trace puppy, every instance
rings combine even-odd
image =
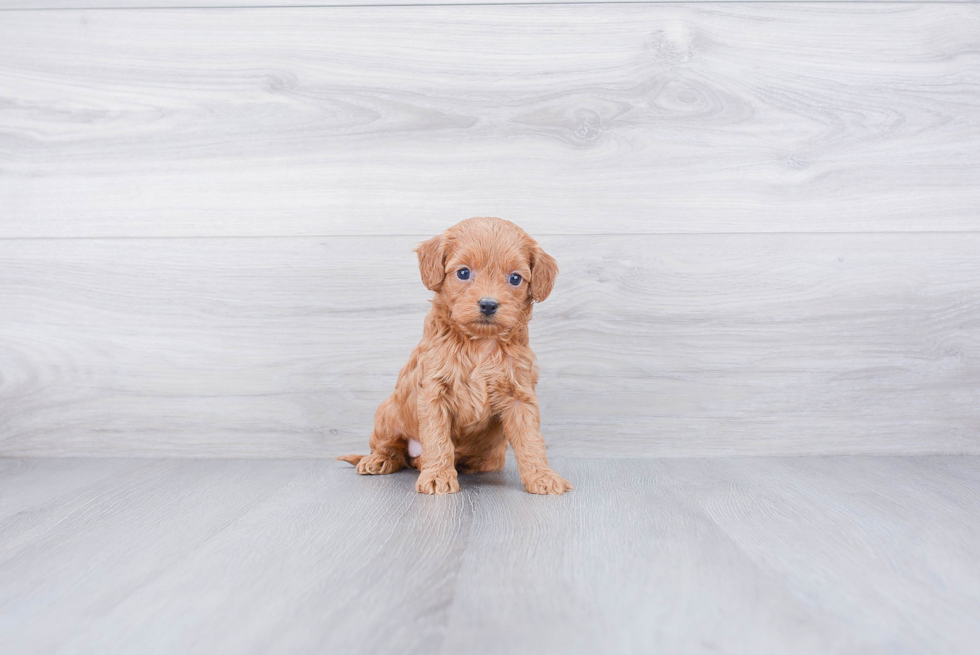
[[[525,490],[538,494],[561,494],[573,487],[548,465],[544,440],[539,430],[539,412],[535,391],[538,374],[534,355],[527,342],[533,303],[547,299],[558,272],[557,262],[517,225],[499,218],[479,217],[465,220],[416,248],[423,284],[436,293],[424,324],[423,337],[400,372],[394,393],[377,409],[369,456],[349,455],[337,458],[355,465],[359,474],[389,474],[407,466],[419,469],[416,491],[433,495],[458,492],[457,470],[467,473],[498,471],[504,467],[507,443],[513,448]]]

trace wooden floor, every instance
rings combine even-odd
[[[632,653],[637,652],[968,653],[980,642],[980,458],[972,456],[554,460],[555,467],[577,486],[565,497],[537,497],[521,492],[515,471],[463,478],[460,495],[428,498],[413,493],[414,472],[375,478],[358,478],[348,466],[330,460],[0,459],[0,639],[5,653],[77,652],[94,653]]]

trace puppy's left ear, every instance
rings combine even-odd
[[[558,265],[555,259],[535,244],[532,253],[530,291],[532,299],[536,302],[542,302],[549,296],[553,288],[558,272]]]
[[[420,271],[423,283],[429,290],[436,291],[440,288],[445,276],[445,239],[443,235],[439,235],[420,244],[415,250],[418,256]]]

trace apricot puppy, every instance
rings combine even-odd
[[[466,219],[416,248],[423,284],[436,293],[425,320],[423,337],[399,375],[394,393],[382,403],[376,413],[369,455],[349,455],[337,458],[355,465],[359,474],[389,474],[409,465],[420,470],[415,489],[428,495],[458,492],[457,470],[467,473],[502,470],[508,442],[512,446],[526,491],[538,494],[561,494],[573,487],[549,466],[539,424],[539,412],[535,391],[538,374],[534,355],[528,344],[528,329],[533,303],[547,299],[558,272],[557,262],[517,225],[498,218],[483,217]]]

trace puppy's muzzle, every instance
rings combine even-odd
[[[480,300],[478,304],[481,312],[484,316],[489,317],[493,315],[497,311],[499,304],[495,298],[485,297]]]

